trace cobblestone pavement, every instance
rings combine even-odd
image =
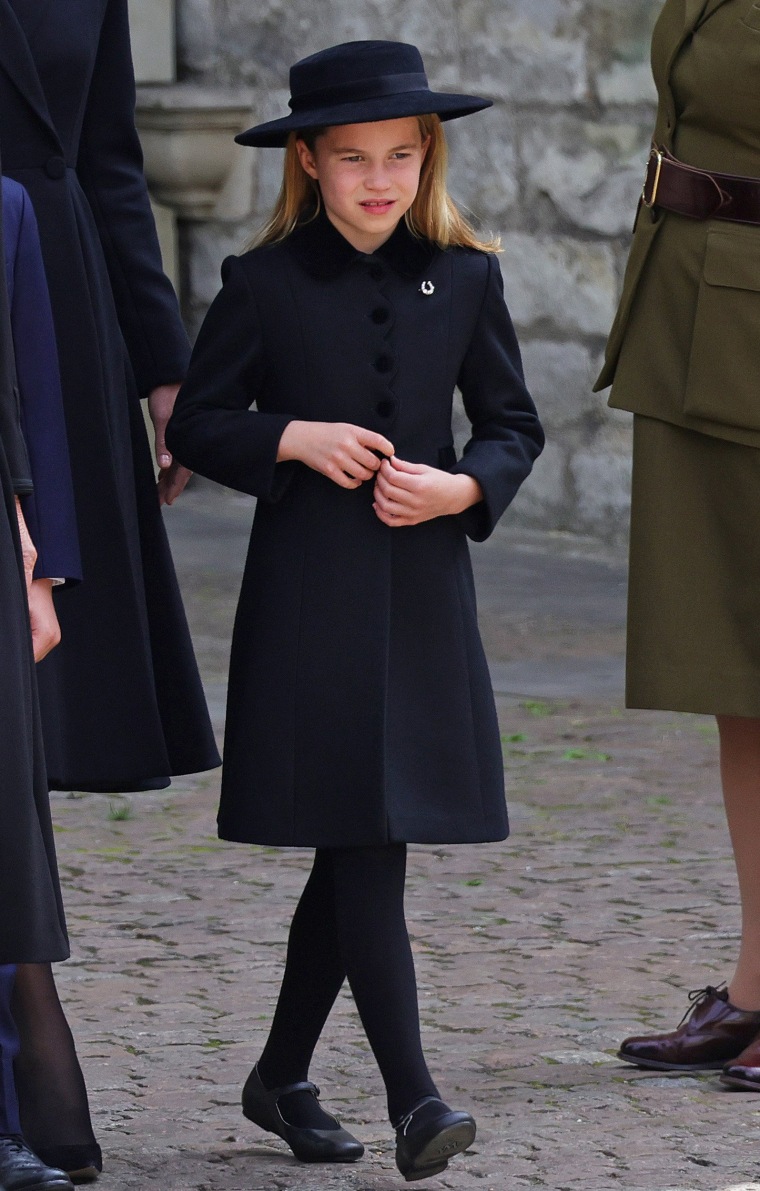
[[[722,1091],[715,1076],[648,1076],[615,1060],[616,1043],[634,1029],[675,1025],[685,1006],[686,991],[729,976],[738,928],[734,875],[718,795],[715,727],[703,718],[622,711],[620,694],[624,576],[620,561],[572,556],[559,541],[504,537],[475,552],[484,634],[497,685],[514,836],[503,845],[411,849],[408,913],[418,968],[426,1050],[443,1092],[454,1104],[473,1109],[480,1128],[473,1149],[428,1185],[462,1191],[536,1187],[562,1191],[760,1191],[759,1097]],[[55,795],[55,814],[75,958],[59,969],[61,987],[81,1049],[106,1162],[103,1190],[210,1191],[387,1191],[400,1186],[379,1077],[348,997],[340,999],[312,1070],[326,1100],[367,1145],[366,1158],[355,1167],[299,1166],[281,1142],[244,1121],[239,1110],[239,1088],[262,1045],[279,978],[288,921],[309,868],[307,853],[228,845],[214,836],[218,774],[180,780],[169,791],[121,797]],[[168,516],[214,716],[221,718],[227,644],[250,507],[247,501],[198,489]]]

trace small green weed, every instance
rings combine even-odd
[[[110,802],[109,806],[108,815],[108,820],[114,822],[119,822],[131,820],[133,813],[132,807],[127,801],[119,803]]]
[[[589,761],[608,762],[612,759],[610,755],[602,752],[577,748],[566,750],[562,755],[562,760],[575,761],[580,761],[584,760]]]

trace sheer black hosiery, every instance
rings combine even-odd
[[[426,1095],[438,1095],[426,1064],[421,1045],[415,969],[404,914],[406,847],[403,843],[369,847],[317,849],[312,871],[291,924],[285,972],[270,1035],[258,1066],[264,1086],[274,1088],[306,1079],[313,1052],[342,984],[347,977],[363,1025],[387,1088],[389,1118],[395,1122]],[[314,1098],[298,1094],[283,1099],[282,1108],[291,1124],[319,1126]]]
[[[21,1047],[14,1066],[22,1129],[26,1141],[35,1152],[45,1152],[63,1147],[94,1147],[96,1143],[92,1127],[86,1086],[78,1059],[72,1034],[59,999],[51,966],[47,964],[26,964],[18,966],[12,1005],[13,1016],[19,1032]]]

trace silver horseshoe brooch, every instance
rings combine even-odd
[[[434,293],[435,289],[434,285],[431,281],[427,280],[422,282],[420,289],[421,293],[425,296],[430,296]]]

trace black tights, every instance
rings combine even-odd
[[[273,1024],[258,1067],[264,1085],[271,1088],[306,1080],[314,1048],[346,977],[386,1087],[390,1120],[396,1122],[424,1096],[438,1095],[422,1053],[414,964],[404,914],[404,890],[406,870],[406,844],[369,847],[317,849],[313,868],[298,905],[290,929],[286,966]]]
[[[20,1035],[21,1047],[15,1062],[14,1071],[24,1137],[35,1152],[47,1153],[61,1146],[95,1146],[95,1140],[91,1123],[87,1093],[73,1038],[60,1002],[50,964],[26,964],[18,966],[13,997],[12,1012]]]

